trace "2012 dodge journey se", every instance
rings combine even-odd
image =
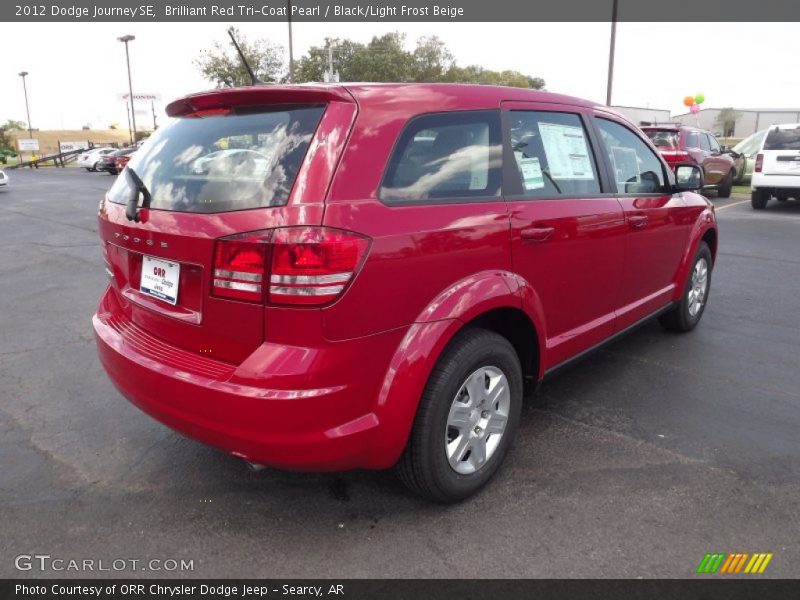
[[[704,184],[698,167],[686,165],[671,171],[644,134],[619,115],[589,102],[545,92],[489,86],[364,84],[360,85],[259,86],[213,91],[178,99],[166,108],[172,119],[137,152],[100,205],[99,223],[109,282],[93,320],[100,358],[112,381],[131,402],[170,427],[255,464],[302,470],[382,469],[394,466],[410,488],[435,501],[458,501],[475,492],[498,470],[517,428],[523,398],[546,374],[655,315],[668,330],[689,331],[698,323],[706,305],[718,239],[713,205],[694,192]]]

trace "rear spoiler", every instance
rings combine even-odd
[[[224,88],[191,95],[174,101],[167,105],[166,112],[169,117],[184,117],[199,113],[208,114],[218,110],[240,106],[260,106],[276,104],[317,104],[333,102],[344,102],[355,103],[354,99],[347,89],[341,86],[292,86],[261,85],[238,88]]]

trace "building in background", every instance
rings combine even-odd
[[[635,124],[640,126],[671,123],[670,111],[665,109],[658,109],[637,107],[621,106],[612,106],[610,107],[623,115]]]
[[[744,138],[756,132],[767,128],[772,125],[788,123],[800,123],[800,108],[786,109],[739,109],[735,109],[740,115],[734,127],[733,137]],[[671,121],[685,125],[697,127],[714,132],[720,132],[723,128],[715,122],[722,108],[703,108],[698,115],[687,113],[673,116]]]

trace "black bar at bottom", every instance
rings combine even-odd
[[[194,600],[200,598],[211,600],[282,598],[300,600],[319,598],[330,600],[443,600],[451,598],[461,600],[534,600],[550,598],[564,598],[570,600],[657,600],[664,599],[689,600],[697,598],[705,600],[772,599],[797,597],[800,582],[792,580],[751,579],[746,576],[717,576],[698,575],[698,579],[642,580],[589,579],[575,580],[482,580],[475,579],[387,580],[348,579],[336,580],[271,579],[267,580],[243,579],[192,580],[188,579],[137,580],[131,579],[0,579],[0,599],[5,600],[35,599],[40,600],[117,600],[134,598],[145,600]]]

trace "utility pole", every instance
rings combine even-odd
[[[18,74],[22,79],[24,91],[25,101],[26,107],[27,121],[29,135],[29,139],[32,139],[32,127],[30,118],[28,97],[26,83],[26,77],[29,73],[27,71],[23,71]]]
[[[291,16],[292,12],[292,5],[291,0],[287,0],[287,13],[288,29],[289,51],[289,83],[292,84],[295,82],[295,74],[293,54],[292,25],[292,20]]]
[[[130,64],[128,44],[131,41],[135,40],[135,36],[131,35],[125,35],[117,38],[119,42],[123,42],[125,45],[128,79],[129,83],[129,91],[130,111],[132,126],[132,136],[133,140],[132,143],[135,143],[136,139],[136,127],[135,114],[134,97],[132,89],[132,84]]]
[[[126,101],[126,115],[128,124],[130,145],[134,144],[133,143],[133,132],[131,126],[131,116],[130,105],[128,101]]]
[[[613,0],[611,37],[610,44],[608,75],[606,105],[611,106],[613,80],[613,76],[615,56],[615,45],[617,20],[618,0]]]
[[[155,101],[151,100],[151,107],[153,122],[153,128],[154,132],[157,128],[156,115],[154,108],[154,102]]]

